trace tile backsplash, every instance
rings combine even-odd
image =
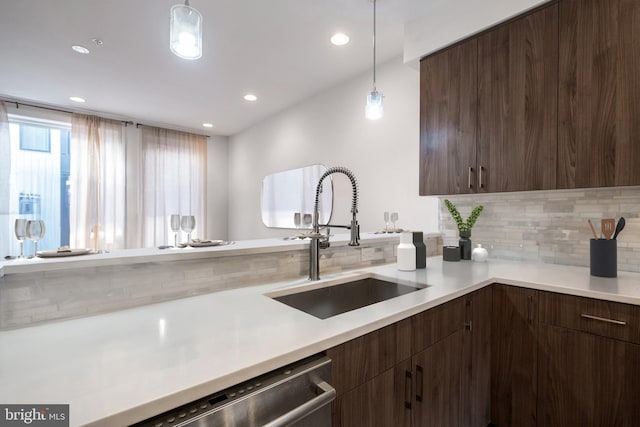
[[[474,245],[479,243],[486,247],[493,258],[539,261],[550,263],[585,266],[589,266],[589,241],[592,236],[587,221],[591,218],[599,233],[601,218],[610,217],[618,218],[622,216],[626,218],[626,227],[618,238],[618,270],[640,272],[640,186],[628,187],[480,194],[440,197],[440,225],[444,245],[457,245],[457,228],[443,202],[447,198],[457,206],[462,216],[466,219],[474,206],[482,204],[484,209],[472,231],[471,239]]]

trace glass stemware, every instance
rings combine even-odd
[[[305,228],[311,228],[312,223],[313,221],[312,214],[308,213],[304,213],[302,219],[304,227]]]
[[[174,247],[177,247],[177,237],[178,233],[180,230],[181,226],[181,222],[180,215],[176,214],[172,214],[170,218],[170,225],[171,229],[174,233]]]
[[[191,241],[191,233],[195,227],[195,217],[193,216],[182,216],[181,221],[181,227],[184,232],[187,233],[187,243],[188,245]]]
[[[14,230],[16,238],[19,242],[20,248],[20,254],[19,258],[24,258],[24,241],[27,236],[26,226],[28,221],[25,219],[16,219],[15,221]]]
[[[389,232],[389,212],[385,210],[384,215],[385,227],[384,232],[387,233]]]
[[[299,212],[294,212],[294,225],[296,229],[300,228],[302,222],[301,213]]]
[[[398,212],[392,212],[390,216],[390,219],[393,224],[393,232],[397,232],[396,224],[396,220],[397,222],[399,218]]]
[[[34,241],[34,253],[33,257],[37,256],[37,247],[38,243],[44,236],[46,232],[45,222],[42,220],[28,220],[26,227],[26,237],[29,239]]]

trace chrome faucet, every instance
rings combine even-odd
[[[358,193],[357,181],[353,173],[348,169],[344,167],[331,167],[320,178],[316,188],[313,216],[313,230],[309,237],[311,238],[310,249],[309,280],[319,280],[320,276],[319,271],[319,265],[320,249],[329,247],[329,227],[337,227],[350,229],[350,239],[349,246],[359,246],[359,242],[360,236],[359,231],[359,227],[356,216],[357,213]],[[319,214],[319,195],[321,191],[323,180],[328,176],[336,173],[341,173],[345,175],[350,179],[352,187],[352,205],[351,209],[352,217],[350,225],[337,225],[325,224],[321,227],[327,227],[327,233],[326,237],[320,233]]]

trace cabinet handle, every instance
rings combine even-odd
[[[471,177],[472,171],[473,173],[473,169],[470,165],[470,167],[468,167],[468,189],[472,189]]]
[[[412,384],[412,375],[410,371],[405,371],[405,400],[404,405],[406,409],[411,409],[412,405],[411,406]]]
[[[464,326],[467,331],[472,332],[472,325],[473,305],[473,301],[471,300],[467,300],[466,303],[466,321],[464,324]]]
[[[605,318],[600,317],[587,314],[581,314],[581,317],[589,319],[594,320],[620,325],[625,325],[628,323],[625,321],[617,320]]]
[[[527,316],[528,320],[528,323],[531,324],[533,323],[532,313],[533,299],[531,295],[530,294],[527,298],[528,302],[528,306],[527,308],[528,312]]]
[[[418,402],[422,402],[423,398],[423,369],[420,365],[416,365],[416,401]]]
[[[482,177],[483,166],[480,166],[479,169],[478,173],[479,177],[479,181],[478,185],[479,189],[481,189],[485,186],[483,186]]]

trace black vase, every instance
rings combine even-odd
[[[423,240],[423,232],[413,232],[413,243],[416,249],[416,268],[419,269],[426,268],[426,246]]]
[[[467,231],[459,230],[459,245],[461,253],[461,260],[471,260],[472,247],[472,243],[470,239],[471,232]]]

